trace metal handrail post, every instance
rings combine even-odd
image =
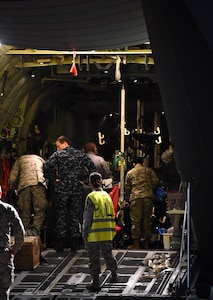
[[[189,291],[191,284],[191,186],[190,182],[187,182],[187,288]]]

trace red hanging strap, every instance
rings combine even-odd
[[[75,76],[79,75],[78,74],[77,69],[75,62],[76,55],[76,51],[74,51],[73,54],[73,63],[71,67],[69,72],[73,74]]]

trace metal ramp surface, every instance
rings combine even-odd
[[[92,279],[89,273],[88,262],[89,262],[87,254],[85,250],[79,250],[76,252],[71,252],[67,249],[62,253],[58,253],[54,250],[47,250],[43,252],[43,256],[47,259],[49,265],[39,265],[35,270],[16,272],[14,282],[11,287],[10,300],[21,300],[26,299],[37,300],[52,299],[56,300],[81,299],[93,300],[94,299],[119,299],[123,298],[127,300],[138,298],[149,299],[165,299],[181,299],[181,294],[177,297],[176,292],[176,286],[185,282],[187,272],[183,263],[180,268],[178,251],[152,250],[132,250],[112,249],[118,261],[118,272],[119,282],[113,284],[109,282],[110,273],[106,268],[103,258],[101,258],[102,266],[102,271],[100,275],[101,291],[97,293],[91,293],[86,289],[86,285],[90,283]],[[162,269],[162,263],[165,263],[165,257],[169,264]],[[154,265],[155,269],[149,267]]]

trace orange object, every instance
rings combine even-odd
[[[75,64],[76,51],[74,51],[73,54],[73,63],[70,69],[70,73],[71,73],[75,76],[77,76],[78,75],[77,68]]]
[[[71,73],[75,76],[77,76],[78,75],[77,68],[75,64],[75,63],[74,61],[70,69],[70,73]]]

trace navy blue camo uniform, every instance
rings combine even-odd
[[[79,247],[81,236],[81,228],[84,205],[82,184],[80,183],[87,173],[87,179],[90,173],[94,171],[95,167],[92,161],[83,151],[76,149],[70,145],[69,137],[61,136],[56,139],[55,143],[57,150],[45,161],[44,168],[44,173],[46,178],[55,182],[56,202],[55,206],[56,218],[56,224],[55,228],[56,238],[56,251],[61,253],[64,249],[66,238],[69,239],[70,246],[72,251],[76,251]]]
[[[1,200],[2,190],[0,185],[0,300],[9,300],[10,287],[13,281],[14,277],[14,256],[21,247],[23,245],[25,232],[23,224],[15,208],[11,205]],[[14,241],[12,245],[11,243],[10,236],[11,232],[14,237]]]

